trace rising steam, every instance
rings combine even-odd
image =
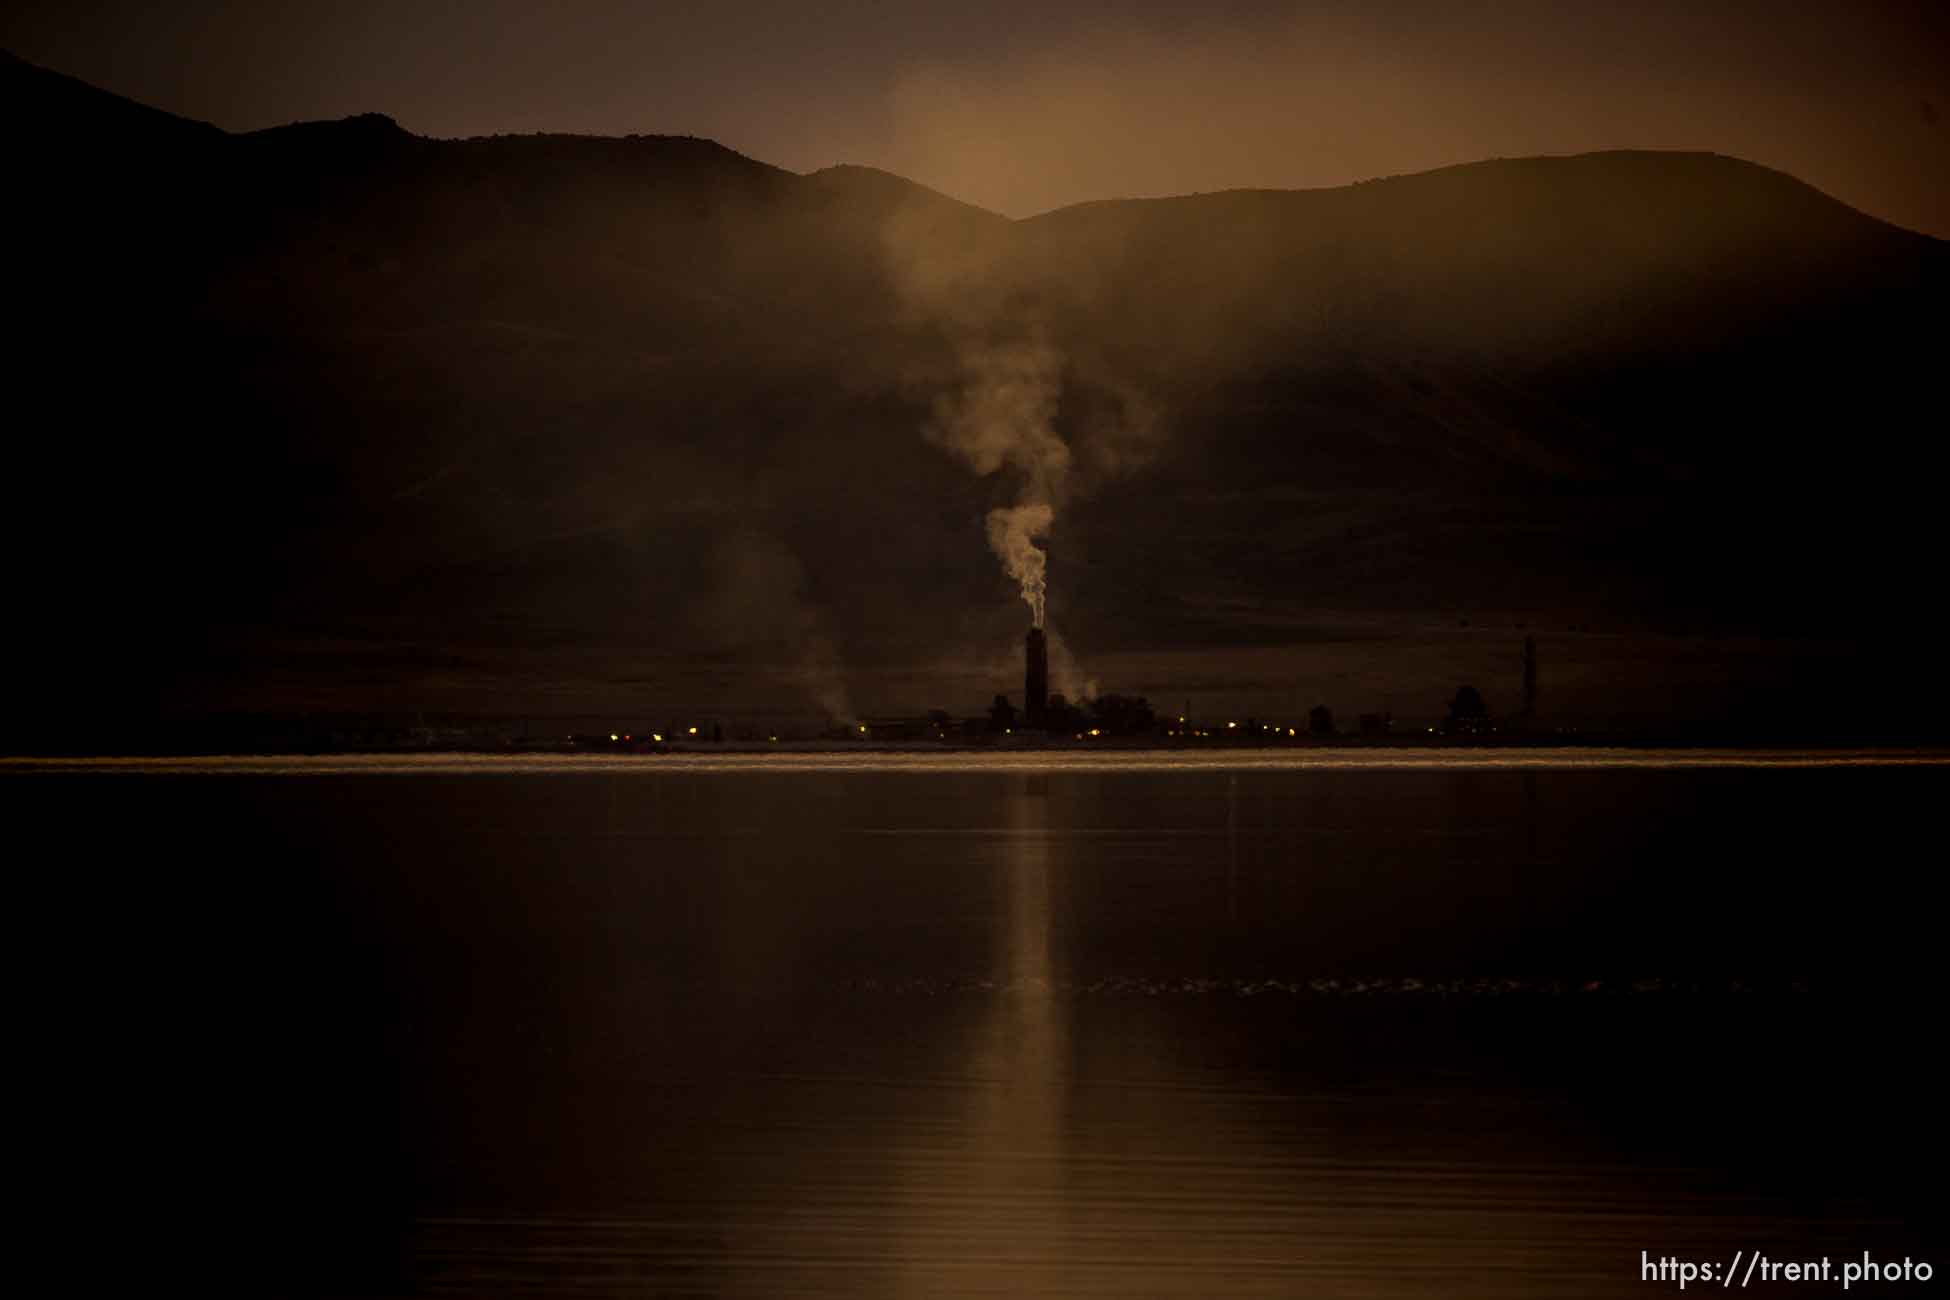
[[[1036,543],[1048,535],[1071,468],[1071,450],[1054,426],[1062,375],[1061,355],[1037,340],[969,347],[962,355],[963,385],[958,394],[938,399],[927,433],[931,440],[960,456],[976,473],[987,476],[1008,467],[1023,476],[1018,505],[992,510],[986,519],[989,544],[1016,582],[1038,628],[1045,624],[1047,556]]]
[[[993,509],[987,517],[987,533],[990,546],[1002,558],[1006,571],[1020,583],[1022,597],[1031,609],[1034,627],[1041,628],[1045,625],[1047,586],[1047,555],[1034,543],[1047,535],[1054,518],[1054,508],[1045,502]]]
[[[697,626],[692,639],[707,645],[736,647],[765,664],[774,680],[791,684],[812,698],[827,722],[851,727],[856,722],[839,650],[812,592],[807,572],[794,550],[781,539],[754,528],[741,528],[719,538],[713,557],[713,598],[694,607],[689,614]]]
[[[1005,475],[1015,482],[1014,504],[992,509],[985,520],[989,545],[1016,582],[1038,628],[1047,628],[1048,560],[1044,546],[1059,511],[1100,482],[1126,473],[1152,459],[1162,435],[1162,424],[1150,399],[1103,354],[1061,345],[1056,304],[1017,292],[1016,234],[984,227],[971,239],[964,224],[953,239],[942,239],[939,204],[927,201],[891,218],[883,231],[889,271],[912,321],[936,333],[953,348],[952,371],[933,362],[914,377],[929,390],[932,408],[924,435],[982,476]]]

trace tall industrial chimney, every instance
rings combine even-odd
[[[1032,727],[1041,727],[1045,723],[1048,699],[1048,656],[1046,635],[1041,627],[1031,627],[1027,633],[1026,643],[1025,706],[1026,723]]]

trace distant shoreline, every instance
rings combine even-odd
[[[905,748],[776,747],[632,754],[471,753],[40,757],[0,757],[0,774],[366,775],[683,774],[830,772],[938,773],[1545,770],[1774,769],[1857,767],[1950,767],[1950,748],[1845,748],[1407,747],[1312,747],[1305,749],[956,749],[919,745]]]

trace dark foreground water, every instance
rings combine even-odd
[[[1629,770],[681,771],[651,762],[593,771],[317,775],[0,772],[13,861],[21,1185],[60,1226],[60,1267],[72,1279],[132,1271],[162,1287],[261,1294],[1651,1296],[1678,1288],[1642,1279],[1641,1251],[1725,1265],[1741,1250],[1781,1260],[1930,1260],[1936,1284],[1849,1294],[1936,1294],[1945,1288],[1944,861],[1950,768]],[[1753,1281],[1750,1292],[1829,1296],[1840,1287]]]

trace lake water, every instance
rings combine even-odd
[[[1950,1269],[1944,1234],[1943,844],[1950,766],[1633,762],[1560,754],[1409,765],[1220,756],[1196,762],[996,760],[222,763],[0,770],[16,844],[43,845],[14,866],[33,1186],[103,1256],[132,1253],[147,1274],[264,1294],[1648,1296],[1677,1289],[1640,1280],[1641,1255],[1916,1258]]]

